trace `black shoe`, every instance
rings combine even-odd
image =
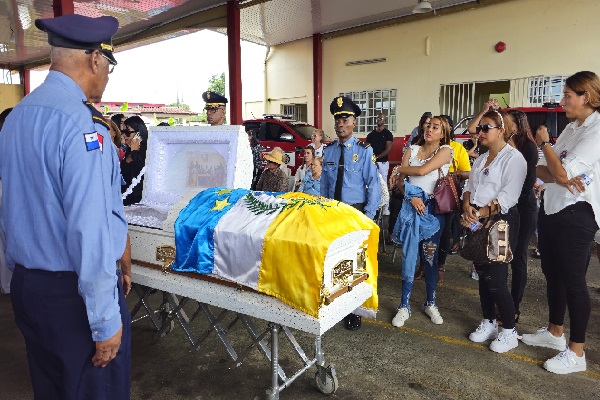
[[[459,253],[460,248],[458,243],[454,244],[453,244],[449,250],[449,254],[454,255]]]
[[[354,331],[358,330],[361,326],[362,322],[361,320],[361,316],[354,314],[350,314],[345,317],[344,318],[344,322],[345,328],[349,330]]]

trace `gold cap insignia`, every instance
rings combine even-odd
[[[353,154],[353,161],[356,162],[358,161],[358,154]]]
[[[342,107],[343,103],[343,101],[342,97],[338,97],[337,100],[337,105],[338,107]]]
[[[114,51],[114,47],[110,45],[103,43],[101,43],[100,46],[102,50],[103,50],[112,51],[110,52]]]
[[[206,95],[207,99],[210,99],[210,94],[208,91]]]

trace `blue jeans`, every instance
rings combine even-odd
[[[439,222],[440,228],[432,237],[422,240],[419,244],[419,253],[424,264],[425,270],[426,300],[423,306],[435,305],[438,273],[438,258],[440,238],[444,229],[445,219],[445,215],[441,214],[434,214],[434,200],[432,199],[427,205],[426,209],[428,214],[433,214]],[[411,278],[402,280],[401,302],[398,308],[406,307],[410,311],[409,301],[413,284],[412,274]],[[403,273],[403,277],[408,275]]]

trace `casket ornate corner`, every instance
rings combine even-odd
[[[161,245],[156,247],[156,260],[163,263],[161,270],[165,274],[170,273],[171,268],[174,262],[176,254],[176,250],[175,246],[169,245]]]
[[[324,284],[321,288],[321,304],[328,305],[338,297],[347,292],[351,291],[353,287],[368,279],[368,274],[366,271],[366,261],[367,257],[366,253],[367,245],[365,244],[358,249],[356,260],[346,259],[339,261],[331,270],[331,278],[332,286],[327,288]]]

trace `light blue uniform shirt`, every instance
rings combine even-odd
[[[314,179],[311,171],[309,169],[302,180],[298,190],[300,192],[316,196],[320,196],[320,185],[321,177]]]
[[[12,270],[17,263],[31,269],[53,271],[74,271],[78,276],[78,290],[85,303],[93,340],[102,341],[112,337],[121,326],[116,279],[116,262],[122,255],[126,241],[127,228],[120,191],[120,167],[107,128],[93,122],[91,112],[84,103],[86,99],[81,89],[72,79],[57,71],[50,71],[44,83],[21,101],[9,115],[0,134],[0,176],[2,184],[3,202],[0,220],[6,236],[6,249],[7,263]],[[94,144],[95,131],[99,142]]]
[[[322,196],[333,199],[337,177],[339,160],[343,148],[344,154],[344,175],[342,187],[342,202],[351,205],[361,203],[366,203],[364,210],[369,218],[373,219],[381,201],[381,188],[376,165],[373,160],[373,150],[369,145],[352,136],[342,145],[337,139],[324,149],[324,161],[320,191]]]

